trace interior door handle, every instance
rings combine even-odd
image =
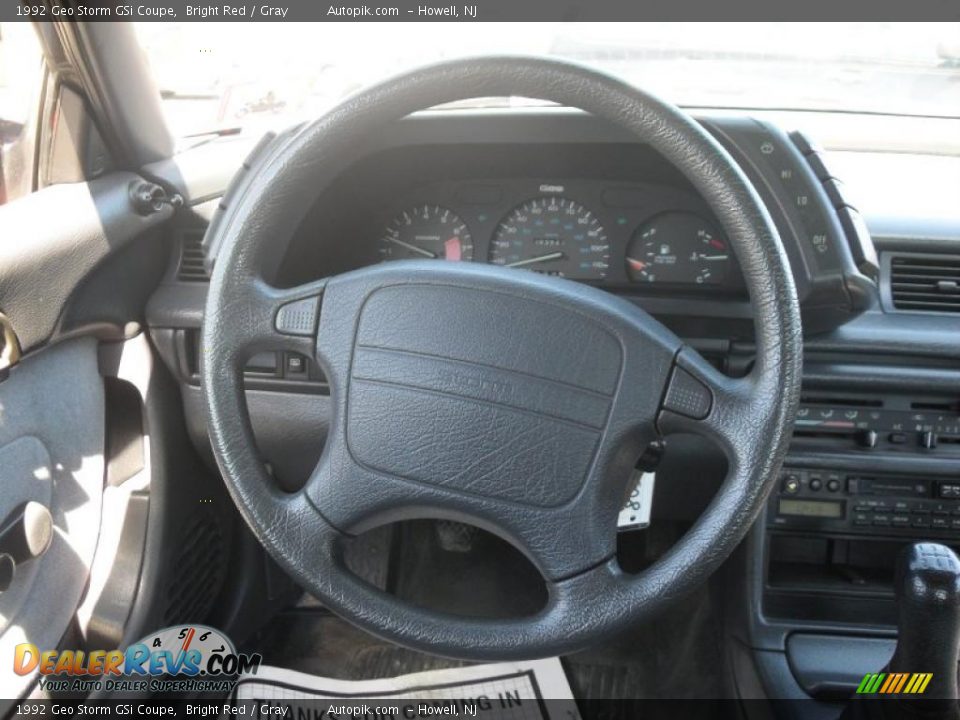
[[[7,372],[20,361],[21,355],[21,348],[17,335],[9,318],[4,313],[0,312],[0,355],[0,381],[6,378]]]

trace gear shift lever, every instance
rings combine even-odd
[[[895,590],[897,599],[899,632],[897,646],[889,665],[889,672],[932,673],[932,677],[922,696],[924,700],[950,700],[955,711],[958,695],[957,666],[960,649],[960,560],[951,549],[936,543],[916,543],[904,549],[898,559]]]
[[[935,543],[915,543],[903,549],[898,557],[895,584],[895,590],[898,613],[898,642],[893,656],[884,671],[887,678],[901,673],[908,679],[919,672],[932,675],[921,695],[912,690],[903,695],[899,683],[896,691],[889,694],[885,690],[875,695],[857,695],[842,716],[843,720],[959,720],[957,666],[960,649],[960,558],[948,547]]]

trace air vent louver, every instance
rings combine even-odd
[[[960,313],[960,256],[934,255],[898,255],[891,258],[889,279],[892,304],[895,309],[916,311]]]
[[[202,247],[203,233],[186,233],[181,237],[180,246],[180,257],[177,275],[178,280],[190,282],[204,282],[209,281],[209,275],[204,265],[204,253]]]

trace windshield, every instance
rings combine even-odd
[[[821,24],[767,23],[617,23],[613,24],[457,23],[336,24],[142,23],[137,30],[162,93],[169,124],[175,134],[182,137],[231,128],[261,131],[315,116],[359,88],[404,69],[443,59],[480,54],[515,53],[547,55],[579,61],[608,71],[684,107],[818,111],[923,117],[960,118],[960,23],[839,23]],[[465,104],[489,106],[509,102],[486,99]]]

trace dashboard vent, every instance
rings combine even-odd
[[[889,281],[892,305],[896,310],[960,313],[960,256],[930,255],[894,255],[890,261]]]
[[[209,282],[209,275],[204,264],[205,255],[202,246],[203,232],[189,232],[182,235],[180,243],[180,255],[177,273],[177,280],[191,282]]]

